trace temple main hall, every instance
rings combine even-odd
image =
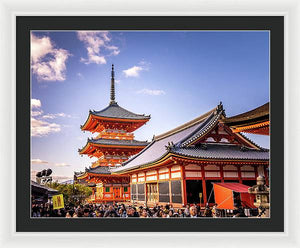
[[[215,204],[213,185],[220,183],[232,183],[251,187],[256,184],[256,179],[260,174],[266,177],[268,183],[269,150],[261,147],[242,134],[243,131],[267,135],[269,131],[269,118],[267,105],[231,118],[227,118],[222,103],[196,118],[153,138],[151,142],[134,140],[132,132],[150,120],[150,116],[138,115],[123,109],[114,100],[114,73],[112,70],[111,91],[111,101],[108,107],[101,111],[90,111],[87,121],[80,129],[99,133],[97,139],[89,139],[86,145],[79,150],[79,154],[100,158],[82,173],[76,175],[78,180],[84,180],[93,185],[94,193],[88,201],[93,202],[126,201],[136,204],[151,206],[169,203],[176,207],[180,207],[184,204],[190,203],[205,204]]]
[[[174,207],[179,207],[183,204],[191,203],[204,204],[215,202],[213,190],[213,184],[218,183],[236,183],[245,185],[250,187],[256,184],[256,178],[261,175],[268,177],[267,169],[269,165],[269,150],[261,147],[253,142],[241,133],[235,132],[225,123],[226,117],[222,103],[211,110],[195,119],[165,133],[155,137],[149,145],[139,153],[116,168],[112,169],[113,174],[118,175],[130,175],[131,200],[139,204],[145,204],[150,205],[171,203]]]

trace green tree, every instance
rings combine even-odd
[[[58,191],[61,195],[62,193],[64,197],[65,204],[72,204],[76,205],[80,204],[87,198],[92,194],[92,192],[91,188],[81,184],[60,184],[57,182],[53,182],[49,184],[49,187],[58,190]]]

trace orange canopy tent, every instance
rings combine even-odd
[[[254,205],[254,200],[255,196],[248,193],[248,190],[249,186],[238,183],[215,183],[213,184],[214,190],[215,201],[217,205],[217,208],[222,209],[229,209],[233,210],[234,208],[235,200],[234,196],[234,192],[239,194],[242,206],[245,207],[252,208],[256,208]]]

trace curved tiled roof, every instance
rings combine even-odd
[[[247,112],[230,117],[223,120],[221,120],[229,126],[236,125],[247,122],[246,123],[254,122],[258,120],[268,120],[269,118],[269,102],[261,106]]]
[[[146,141],[129,140],[117,139],[105,139],[101,138],[99,139],[88,139],[89,144],[90,143],[104,145],[110,145],[127,146],[146,146],[150,143]]]
[[[195,158],[220,159],[232,159],[253,160],[269,160],[269,151],[264,149],[265,150],[260,150],[245,148],[244,149],[238,146],[234,145],[206,144],[204,148],[198,147],[175,148],[170,151],[175,154],[182,155]]]
[[[95,168],[90,168],[86,169],[86,172],[97,174],[111,174],[110,169],[110,167],[106,166],[99,166]]]
[[[124,163],[120,167],[112,169],[112,171],[117,173],[123,171],[131,170],[157,162],[169,153],[183,155],[189,157],[213,159],[228,159],[259,160],[269,160],[269,152],[257,146],[248,140],[249,144],[253,144],[254,148],[249,148],[241,149],[241,145],[222,144],[207,144],[207,148],[201,148],[196,146],[188,147],[194,141],[202,137],[212,130],[225,115],[222,104],[217,106],[217,107],[198,118],[153,139],[151,143],[139,153]]]
[[[90,113],[96,116],[110,118],[127,119],[142,120],[146,120],[150,119],[150,115],[148,116],[146,115],[136,114],[125,109],[121,107],[115,102],[113,103],[112,103],[107,107],[100,111],[90,111]]]
[[[139,166],[146,164],[151,163],[158,160],[164,156],[168,151],[166,147],[172,143],[177,145],[186,140],[191,134],[200,129],[211,119],[215,116],[216,112],[216,107],[214,109],[208,112],[208,114],[203,115],[202,118],[198,118],[183,125],[164,134],[154,138],[154,139],[146,148],[136,155],[127,161],[121,166],[112,171],[115,172],[141,167]]]
[[[182,147],[188,145],[194,141],[198,139],[212,129],[218,122],[218,121],[222,114],[222,111],[220,111],[220,112],[214,115],[210,118],[207,118],[205,122],[203,123],[202,127],[198,129],[188,137],[186,137],[188,138],[179,145]]]
[[[59,191],[48,187],[45,185],[41,185],[36,182],[32,180],[31,181],[31,187],[35,187],[36,189],[44,191],[46,193],[56,193]]]
[[[148,144],[149,146],[149,142],[145,141],[130,140],[114,139],[102,139],[104,138],[96,139],[89,139],[88,137],[86,145],[81,149],[78,149],[78,152],[80,152],[84,150],[88,145],[89,143],[91,144],[95,144],[107,146],[111,145],[112,146],[122,146],[127,147],[129,146],[136,147],[140,146],[142,148],[147,146]]]

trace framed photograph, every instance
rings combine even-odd
[[[283,154],[284,48],[284,16],[188,16],[139,16],[64,16],[16,16],[17,94],[17,167],[16,232],[43,231],[70,232],[145,232],[284,232],[284,158]]]
[[[224,247],[240,246],[298,247],[300,242],[298,233],[299,153],[298,111],[299,105],[299,1],[197,1],[89,1],[75,0],[71,1],[1,0],[0,4],[1,54],[0,60],[1,82],[1,156],[2,188],[1,247],[31,247],[36,244],[45,247],[103,246],[128,247],[138,246],[149,247],[209,246]],[[201,117],[207,125],[212,115],[207,114],[221,114],[214,129],[204,129],[211,137],[198,137],[190,143],[182,143],[197,132],[190,132],[176,140],[168,140],[170,136],[185,133],[193,124],[201,126]],[[249,145],[240,145],[239,154],[269,154],[269,159],[259,158],[249,164],[245,158],[228,165],[229,151],[217,159],[217,148],[236,148],[241,139]],[[124,116],[107,116],[111,124],[104,125],[104,111],[117,105],[131,115],[124,126]],[[261,195],[255,193],[254,176],[263,175]],[[146,161],[144,155],[160,142],[164,144]],[[133,208],[141,217],[104,217],[105,213],[131,216]],[[144,147],[117,147],[116,142],[130,144],[144,142]],[[266,203],[264,207],[246,208],[248,203]],[[269,128],[269,135],[255,134],[244,131],[261,131]],[[113,148],[98,141],[114,139]],[[112,199],[120,197],[110,202],[95,202],[104,197]],[[159,206],[165,218],[155,216]],[[183,212],[197,217],[176,217]],[[103,159],[107,159],[106,167],[98,165]],[[106,131],[94,128],[92,124],[104,127]],[[255,112],[260,121],[252,123]],[[214,162],[204,163],[213,155]],[[228,139],[222,136],[227,129]],[[270,110],[264,115],[263,108]],[[112,205],[114,212],[108,211]]]

